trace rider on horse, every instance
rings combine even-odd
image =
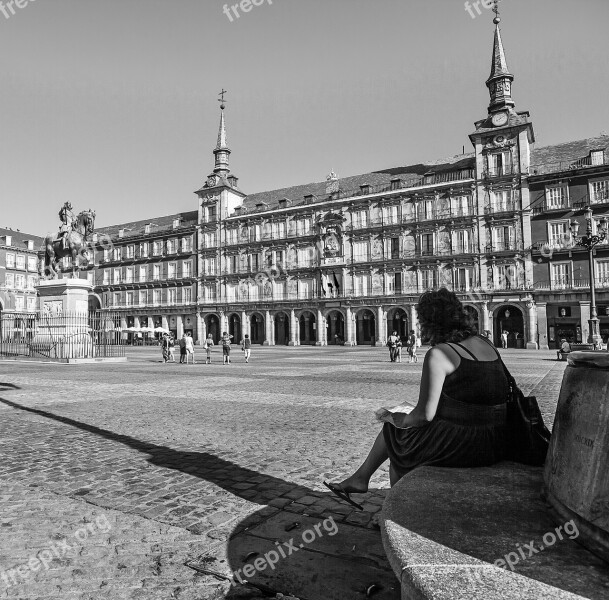
[[[68,249],[68,236],[73,230],[73,226],[75,218],[72,210],[72,206],[70,202],[65,202],[59,213],[59,218],[61,219],[62,223],[59,230],[59,239],[62,240],[63,249]]]

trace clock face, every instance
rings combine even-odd
[[[208,178],[207,183],[208,187],[212,187],[216,185],[217,180],[216,177],[213,176]]]
[[[501,126],[505,125],[508,121],[508,114],[504,112],[500,112],[493,115],[492,120],[493,125],[496,126]]]

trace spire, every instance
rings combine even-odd
[[[496,15],[493,21],[495,25],[495,31],[491,72],[486,84],[490,92],[491,102],[489,106],[489,112],[496,112],[500,110],[513,107],[515,103],[514,102],[511,95],[511,87],[514,77],[509,71],[505,54],[503,43],[499,26],[501,19],[499,15],[498,0],[495,0],[495,5],[493,9]]]
[[[226,176],[230,172],[229,163],[230,148],[228,148],[224,110],[226,108],[224,95],[226,94],[224,88],[220,94],[221,99],[219,99],[221,111],[219,131],[216,147],[214,151],[215,159],[215,164],[214,173]]]

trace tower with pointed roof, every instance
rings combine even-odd
[[[531,214],[528,181],[531,147],[535,140],[533,128],[528,111],[517,111],[512,95],[513,74],[509,71],[500,26],[501,19],[496,1],[494,9],[495,15],[493,22],[495,26],[492,56],[491,71],[486,83],[490,96],[486,117],[475,123],[476,131],[469,136],[475,149],[477,206],[480,217],[478,224],[478,237],[482,253],[480,277],[483,288],[496,289],[507,281],[512,281],[514,288],[524,287],[532,282],[530,218]],[[537,347],[533,341],[529,341],[530,347]],[[530,313],[529,318],[532,323],[534,315]]]

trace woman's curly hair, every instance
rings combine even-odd
[[[438,290],[426,292],[420,298],[416,308],[423,335],[433,345],[446,342],[460,342],[476,334],[477,328],[471,314],[467,312],[455,293],[444,288]]]

